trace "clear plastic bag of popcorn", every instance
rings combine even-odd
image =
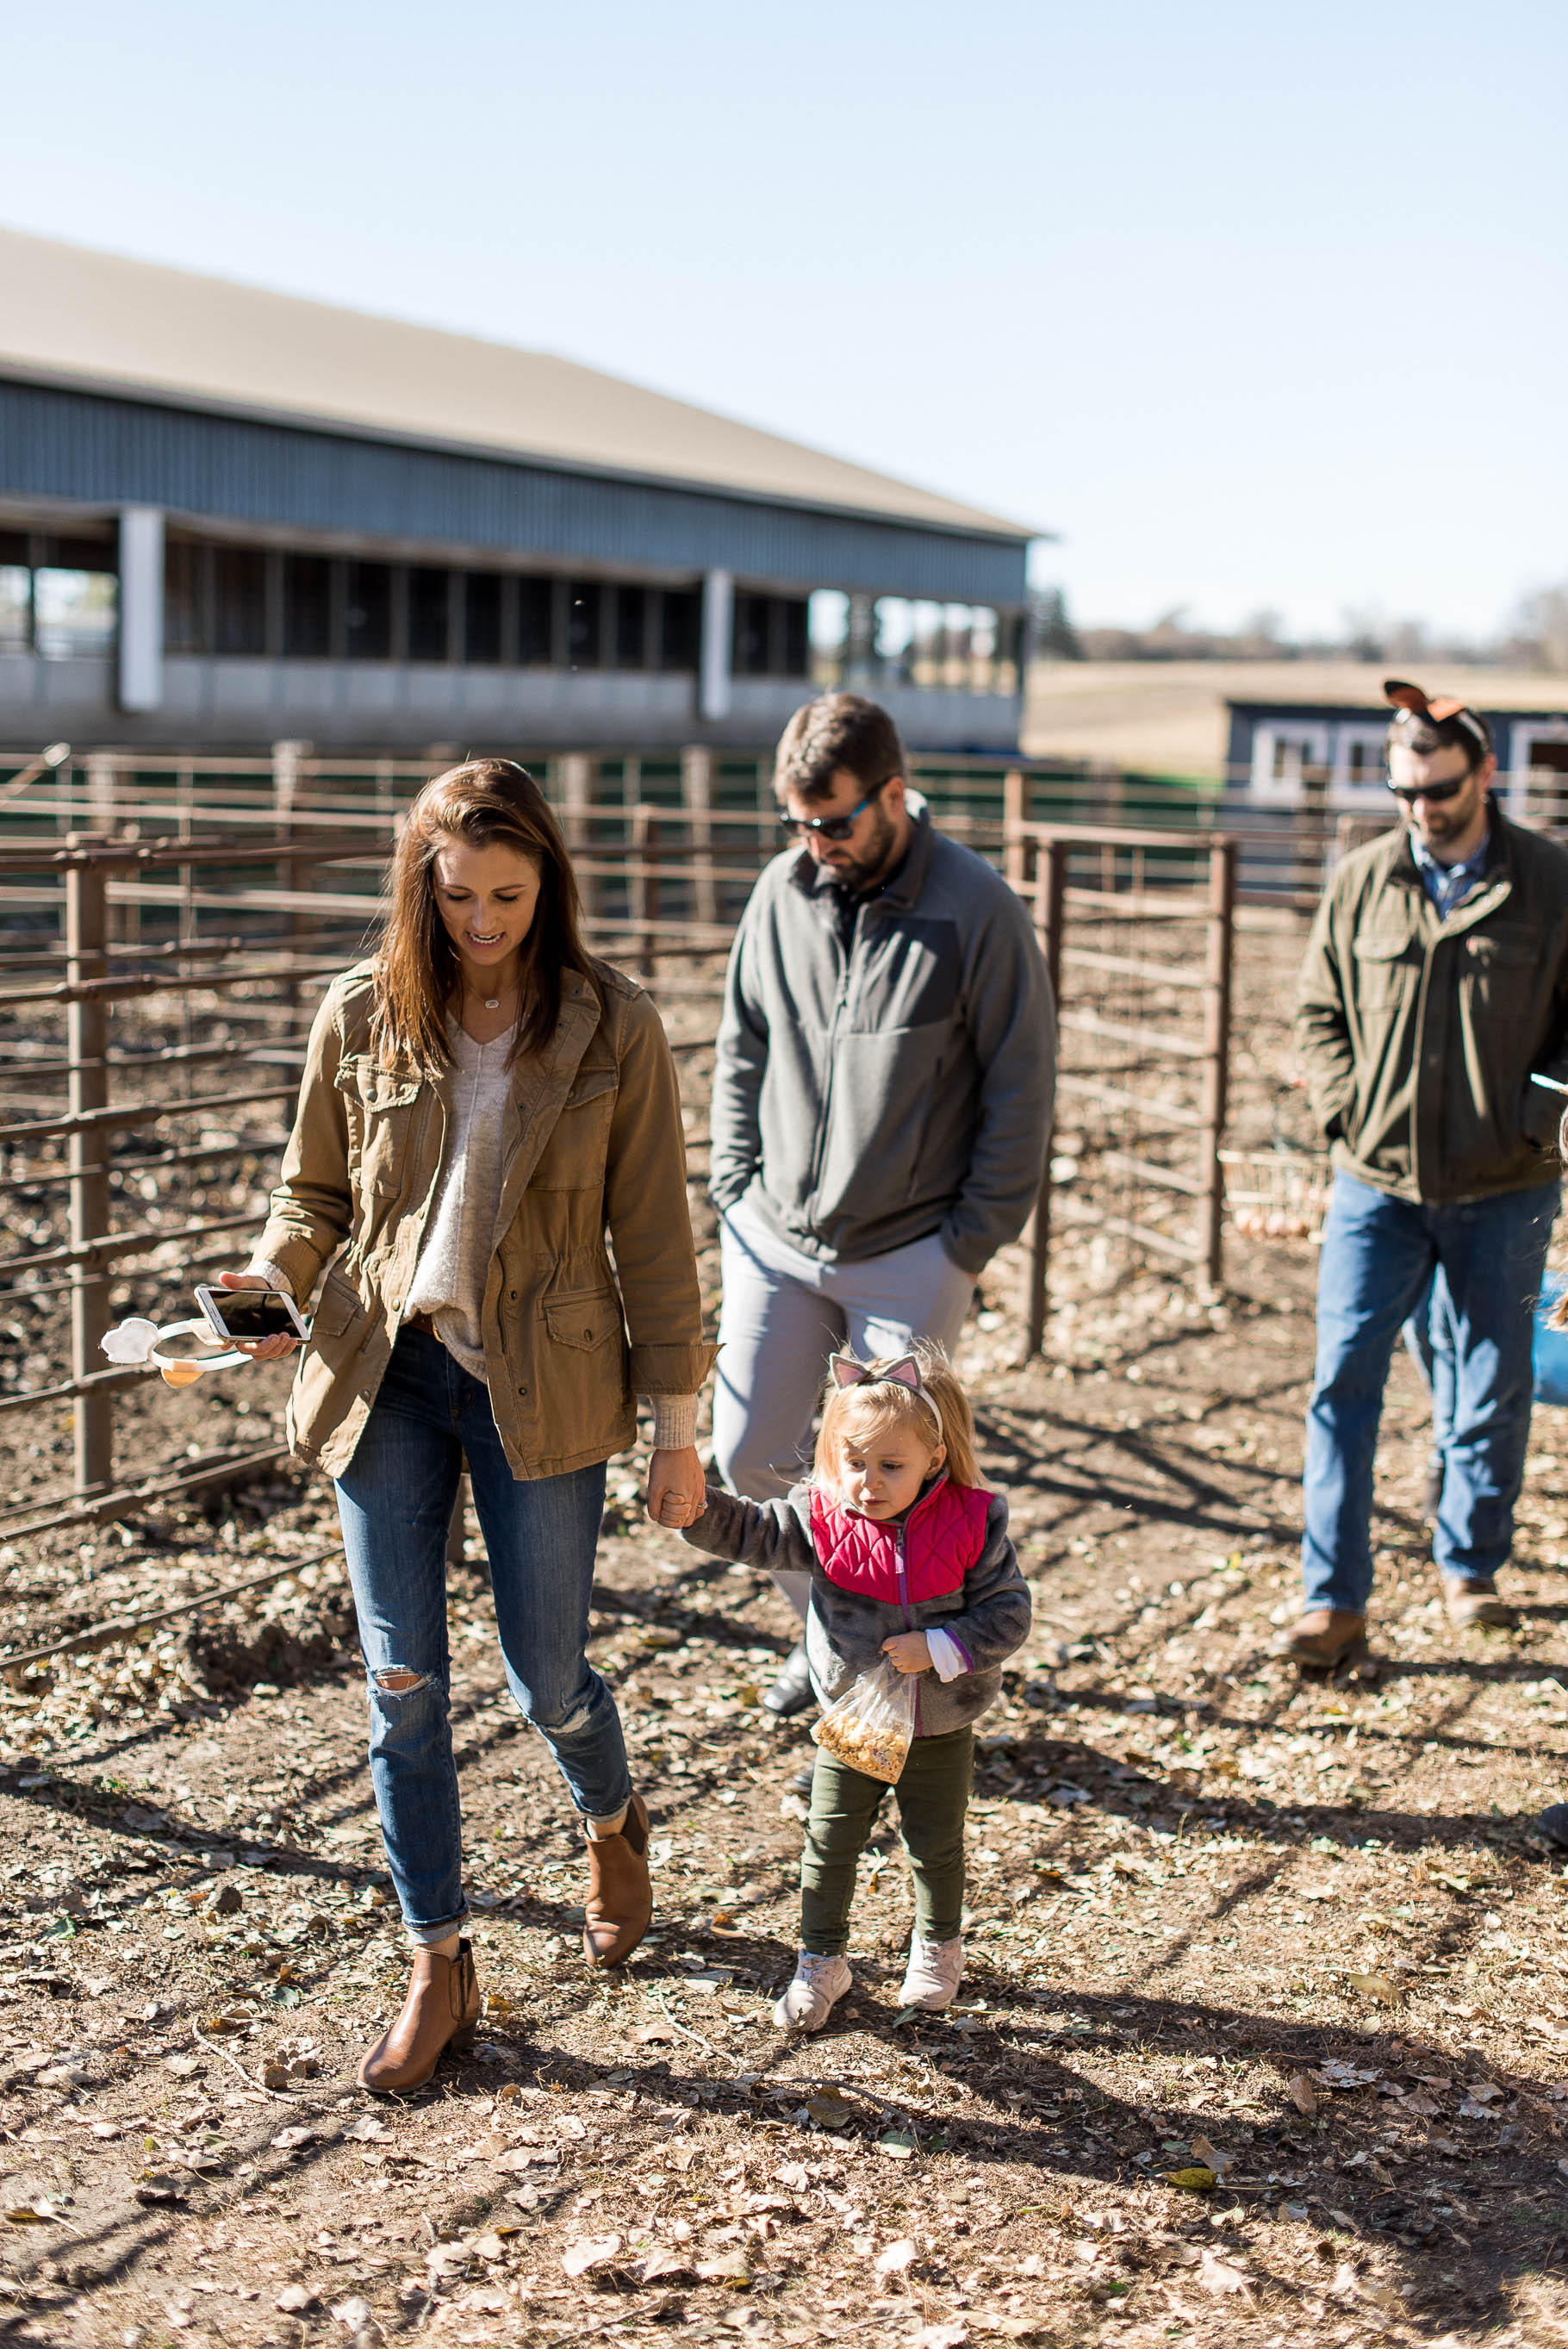
[[[885,1659],[871,1671],[859,1676],[812,1726],[810,1733],[816,1744],[839,1762],[889,1785],[898,1781],[915,1733],[917,1675],[902,1674]]]

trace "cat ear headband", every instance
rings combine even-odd
[[[841,1392],[862,1383],[897,1383],[908,1389],[924,1403],[935,1423],[939,1444],[945,1442],[941,1414],[933,1395],[922,1381],[918,1361],[914,1355],[906,1355],[882,1371],[860,1362],[851,1354],[832,1357],[830,1367],[835,1387]]]

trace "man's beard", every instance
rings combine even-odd
[[[853,895],[861,895],[883,878],[892,861],[898,835],[894,824],[879,805],[872,810],[875,827],[863,850],[841,861],[835,861],[828,868],[835,884]]]

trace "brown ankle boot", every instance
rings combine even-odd
[[[470,1945],[465,1938],[455,1959],[427,1949],[417,1952],[408,1992],[400,2014],[363,2060],[356,2075],[359,2085],[377,2094],[395,2094],[409,2092],[429,2079],[442,2053],[449,2045],[465,2054],[471,2049],[481,2004]]]
[[[1305,1611],[1295,1623],[1284,1629],[1271,1643],[1270,1652],[1307,1669],[1331,1671],[1366,1648],[1366,1619],[1364,1613],[1320,1608]]]
[[[602,1967],[624,1962],[642,1940],[652,1921],[652,1896],[647,1857],[649,1817],[644,1799],[634,1792],[622,1829],[611,1837],[588,1838],[589,1878],[583,1940],[589,1963]]]

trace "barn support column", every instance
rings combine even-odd
[[[704,719],[717,720],[728,717],[731,705],[731,661],[733,622],[734,582],[732,572],[717,568],[707,572],[704,580],[699,681],[699,714]]]
[[[164,565],[164,514],[159,508],[139,506],[121,509],[119,534],[119,699],[121,709],[129,712],[157,710],[162,703]]]

